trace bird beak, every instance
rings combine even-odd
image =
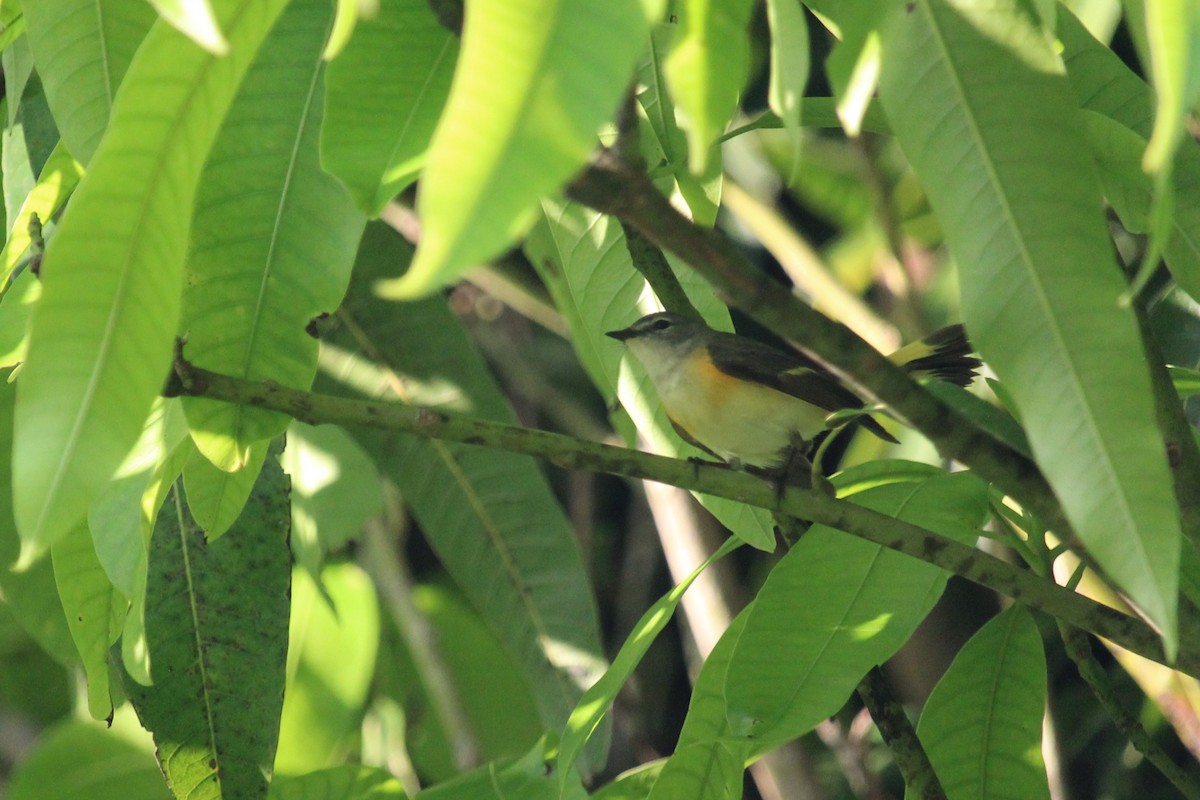
[[[633,337],[637,334],[630,328],[620,330],[607,332],[605,335],[622,342]]]

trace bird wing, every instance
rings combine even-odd
[[[843,386],[828,372],[809,366],[799,357],[749,338],[730,334],[721,334],[712,338],[708,346],[710,356],[718,369],[734,377],[759,383],[831,412],[863,407],[863,400]],[[863,415],[860,420],[862,425],[876,435],[890,442],[897,441],[878,422],[869,416]]]

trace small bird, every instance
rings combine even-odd
[[[806,456],[814,439],[826,429],[825,419],[833,412],[864,407],[861,399],[838,382],[835,376],[791,353],[744,336],[717,331],[700,322],[669,311],[644,316],[629,327],[605,334],[624,343],[643,365],[675,429],[687,441],[734,466],[748,466],[767,470],[790,469],[795,456]],[[973,356],[962,325],[951,325],[896,351],[888,358],[914,375],[934,377],[963,387],[970,383],[982,362]],[[898,441],[874,419],[864,414],[859,420],[865,428],[886,441]]]

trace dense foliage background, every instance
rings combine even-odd
[[[5,243],[0,255],[0,557],[0,753],[0,793],[9,798],[485,798],[1200,797],[1200,558],[1200,459],[1190,398],[1200,390],[1200,162],[1192,113],[1200,96],[1200,10],[1169,0],[927,0],[866,3],[778,0],[250,0],[0,0]],[[604,334],[662,306],[805,352],[869,400],[901,445],[839,431],[822,455],[837,498],[682,460],[700,454],[676,438],[639,366]],[[915,383],[879,355],[961,318],[989,371],[970,391]],[[597,442],[679,457],[663,460]]]

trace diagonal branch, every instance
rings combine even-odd
[[[1159,637],[1144,621],[1102,605],[1057,584],[966,545],[916,526],[819,492],[790,488],[781,494],[773,483],[718,465],[698,464],[542,431],[501,424],[398,403],[370,402],[305,392],[269,383],[254,383],[200,369],[177,357],[166,394],[197,396],[280,411],[306,423],[372,427],[474,445],[492,447],[542,458],[559,467],[591,470],[664,483],[761,507],[788,516],[824,524],[940,567],[1160,663],[1166,663]],[[1200,642],[1185,636],[1174,668],[1200,677]]]

